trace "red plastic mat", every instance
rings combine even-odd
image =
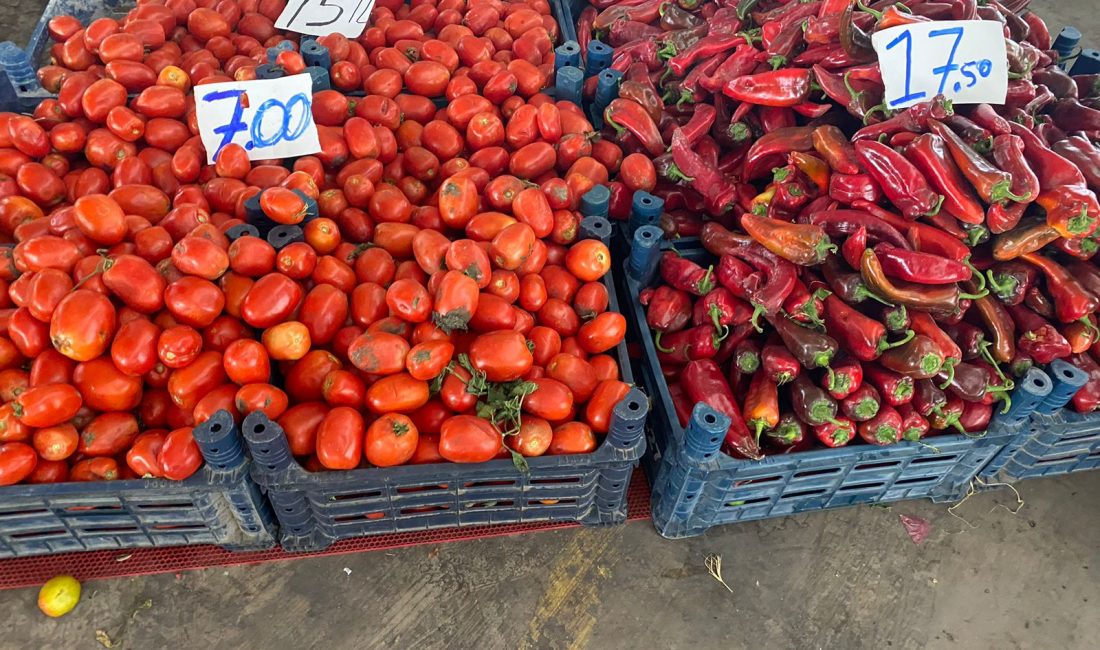
[[[220,566],[236,566],[320,556],[376,551],[404,547],[510,535],[571,527],[578,524],[566,522],[541,522],[445,529],[382,535],[345,540],[335,543],[325,551],[303,554],[286,553],[277,548],[266,551],[233,553],[212,545],[129,549],[72,553],[0,560],[0,590],[37,586],[56,575],[69,574],[81,581],[174,572]],[[628,520],[647,519],[650,515],[650,494],[643,471],[634,471],[628,495]]]

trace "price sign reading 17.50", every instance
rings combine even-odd
[[[943,94],[957,104],[976,103],[1003,104],[1007,93],[1007,57],[1002,25],[995,21],[933,21],[890,28],[873,34],[872,42],[878,56],[886,91],[885,101],[889,109],[902,108]]]

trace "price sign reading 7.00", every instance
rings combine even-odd
[[[278,28],[308,35],[323,36],[332,33],[339,33],[349,38],[355,38],[363,33],[376,0],[290,0],[274,25]]]
[[[317,128],[311,111],[312,93],[312,79],[307,73],[279,79],[219,83],[197,86],[195,91],[196,111],[201,140],[208,154],[208,162],[213,165],[219,152],[231,142],[244,146],[250,160],[289,158],[317,153],[321,150]]]
[[[873,34],[872,42],[877,54],[886,89],[885,101],[889,109],[903,108],[942,94],[958,104],[975,103],[1003,104],[1007,93],[1007,56],[1002,25],[995,21],[934,21],[890,28]]]

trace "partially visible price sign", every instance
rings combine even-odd
[[[873,34],[872,43],[877,53],[886,91],[885,102],[889,109],[903,108],[941,94],[959,104],[980,103],[1003,104],[1007,93],[1007,56],[1002,24],[995,21],[938,21],[918,23],[890,28]]]
[[[276,28],[309,35],[323,36],[332,33],[339,33],[349,38],[355,38],[362,34],[376,0],[290,0],[275,24]]]
[[[279,159],[313,154],[321,151],[316,125],[311,111],[312,95],[312,79],[307,73],[278,79],[219,83],[195,86],[197,117],[201,140],[208,154],[208,162],[212,165],[221,149],[232,142],[245,147],[250,160]]]

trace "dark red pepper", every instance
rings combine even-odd
[[[847,445],[855,435],[855,425],[851,420],[843,416],[838,416],[834,421],[819,425],[814,427],[815,436],[824,444],[828,447],[833,448],[841,447]]]
[[[840,402],[840,408],[845,416],[856,422],[863,422],[874,418],[881,406],[881,398],[879,394],[870,384],[864,383],[861,387]]]
[[[973,106],[969,114],[970,119],[980,126],[986,129],[995,136],[1007,134],[1011,132],[1011,128],[1009,122],[997,112],[991,105],[982,103]]]
[[[1083,413],[1090,413],[1100,407],[1100,365],[1090,355],[1078,354],[1068,359],[1074,366],[1083,370],[1088,374],[1088,381],[1074,395],[1071,399],[1071,404],[1075,411]]]
[[[996,168],[982,157],[945,124],[937,120],[928,120],[928,127],[944,140],[947,148],[962,174],[967,178],[982,199],[988,203],[993,203],[1008,200],[1025,202],[1034,198],[1030,195],[1016,195],[1011,191],[1013,180],[1007,172]]]
[[[836,419],[837,411],[837,404],[826,392],[817,386],[813,382],[806,374],[802,372],[793,382],[790,389],[791,405],[796,415],[807,424],[815,427],[832,422]]]
[[[830,336],[802,326],[781,315],[769,319],[786,346],[805,368],[811,369],[827,367],[837,352],[837,341]]]
[[[842,235],[853,235],[861,228],[865,229],[869,239],[890,244],[898,248],[905,249],[912,248],[901,231],[882,219],[862,210],[831,210],[817,212],[810,215],[809,222],[824,228],[826,233],[835,237]]]
[[[798,322],[816,327],[824,324],[821,318],[824,308],[823,299],[830,293],[823,288],[817,288],[811,293],[804,283],[800,280],[796,280],[792,289],[783,305],[783,311],[790,317]]]
[[[814,149],[814,145],[812,135],[815,128],[807,126],[783,129],[765,134],[753,143],[746,155],[742,175],[743,180],[750,181],[769,173],[771,169],[783,163],[791,151],[809,152]]]
[[[945,358],[939,346],[931,339],[925,336],[917,335],[901,346],[886,350],[879,358],[879,362],[884,367],[897,373],[917,379],[933,377],[943,366]]]
[[[972,275],[971,267],[951,259],[923,252],[901,249],[888,244],[875,245],[874,251],[885,273],[893,278],[921,284],[951,284],[970,279]]]
[[[906,441],[917,442],[927,434],[929,430],[929,424],[926,418],[916,411],[910,403],[897,406],[897,411],[902,418],[902,439]]]
[[[830,197],[844,204],[850,204],[858,199],[874,203],[882,200],[883,193],[877,182],[869,174],[857,174],[853,175],[837,173],[830,175],[828,193]]]
[[[625,132],[632,134],[651,156],[655,157],[664,153],[666,147],[656,124],[641,104],[627,99],[617,98],[611,101],[604,111],[604,121],[611,126],[621,135]]]
[[[815,128],[811,133],[811,140],[813,148],[829,165],[835,172],[852,175],[859,174],[863,171],[851,143],[839,128],[833,125],[822,125]]]
[[[992,406],[983,403],[969,402],[964,401],[962,414],[959,417],[959,423],[965,432],[971,433],[984,432],[987,428],[991,419],[993,411]]]
[[[780,416],[778,424],[770,430],[764,432],[764,438],[771,444],[783,447],[787,447],[798,444],[804,440],[806,433],[806,425],[792,413],[785,413]]]
[[[746,375],[755,373],[760,368],[761,362],[759,345],[751,339],[745,338],[735,347],[733,358],[733,365],[732,370],[736,373]]]
[[[711,325],[704,325],[673,332],[665,336],[663,332],[657,331],[654,336],[654,341],[658,354],[658,358],[661,363],[682,364],[701,359],[709,359],[715,357],[723,340]]]

